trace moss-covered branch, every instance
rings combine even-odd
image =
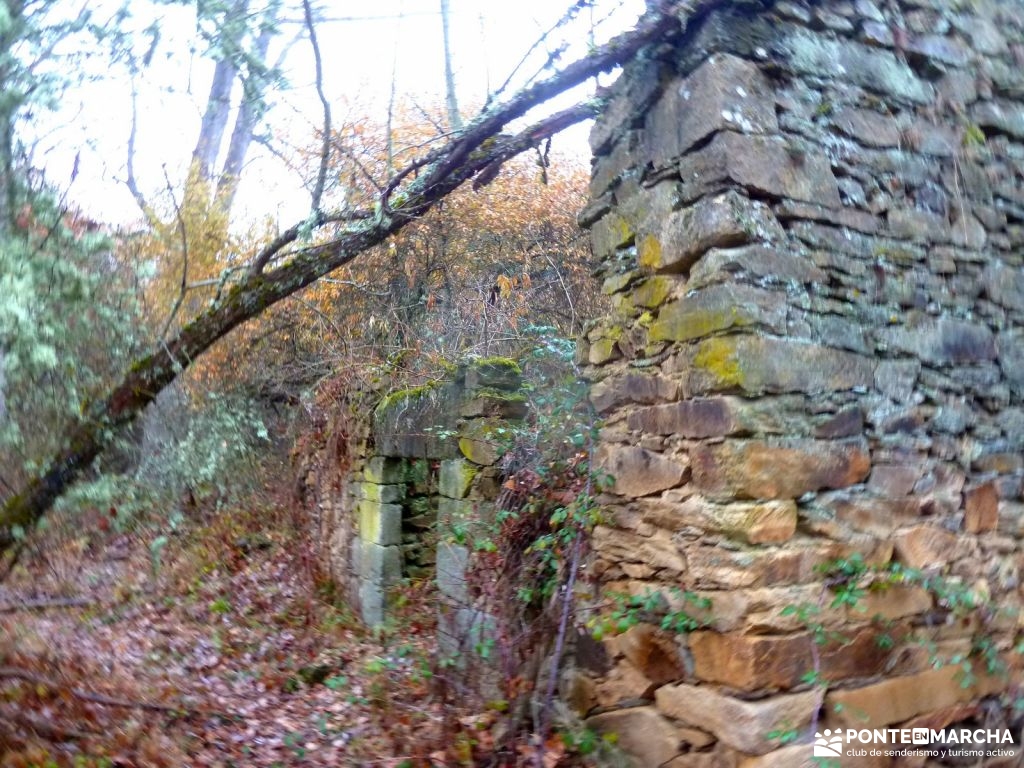
[[[13,544],[15,527],[28,528],[36,523],[57,499],[102,452],[116,429],[130,422],[199,356],[234,328],[377,245],[438,203],[465,181],[538,144],[555,133],[596,114],[601,105],[593,100],[561,111],[511,136],[498,134],[510,122],[522,116],[530,109],[602,72],[624,63],[646,45],[663,39],[680,27],[673,2],[645,20],[640,26],[592,52],[555,75],[520,92],[501,105],[489,107],[449,143],[414,164],[418,176],[408,169],[395,175],[398,182],[383,193],[378,210],[372,218],[356,217],[330,241],[290,252],[287,260],[280,260],[285,249],[293,245],[303,230],[338,219],[318,213],[315,220],[288,229],[257,257],[249,274],[217,303],[183,327],[173,338],[136,362],[107,396],[94,402],[64,442],[64,447],[20,492],[8,499],[0,510],[0,552]],[[277,259],[282,263],[269,271],[262,270]]]

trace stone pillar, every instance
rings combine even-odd
[[[1021,608],[1024,436],[1024,94],[1019,77],[1024,51],[1024,15],[998,2],[833,2],[709,3],[690,20],[682,40],[629,66],[590,136],[594,157],[590,205],[582,212],[614,311],[590,328],[580,351],[593,380],[592,402],[605,419],[599,459],[616,481],[607,498],[608,522],[595,530],[591,568],[605,596],[661,594],[663,611],[635,610],[639,624],[582,660],[574,700],[596,730],[614,730],[641,766],[787,766],[809,761],[815,729],[890,728],[971,720],[985,707],[1008,714],[1008,691],[1020,693],[1020,655],[1012,651]],[[890,589],[857,592],[858,584],[910,569],[917,575]],[[944,588],[986,607],[964,612]],[[841,560],[858,573],[852,583],[835,574]],[[693,620],[658,626],[664,613]],[[860,757],[857,766],[889,763]]]

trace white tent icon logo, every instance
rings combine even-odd
[[[827,729],[822,732],[816,732],[813,753],[814,757],[841,757],[843,753],[843,746],[841,730],[837,728],[834,733],[831,729]]]

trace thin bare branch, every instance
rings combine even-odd
[[[320,210],[327,174],[329,167],[332,128],[331,123],[331,108],[323,87],[323,68],[321,54],[316,33],[312,9],[309,0],[303,0],[303,8],[308,34],[314,57],[315,77],[315,88],[322,107],[323,117],[321,154],[318,172],[312,195],[311,210],[316,211]]]
[[[493,94],[489,94],[487,101],[488,105],[494,99],[498,98],[507,89],[511,82],[539,46],[543,44],[555,31],[569,23],[585,8],[592,6],[593,0],[577,0],[559,20],[541,35],[526,52],[502,84]]]
[[[60,682],[25,669],[7,666],[0,668],[0,678],[20,679],[35,685],[40,685],[55,690],[67,690],[71,695],[80,700],[101,705],[122,708],[130,708],[172,713],[178,713],[189,710],[180,706],[170,706],[150,702],[129,700],[81,690],[66,686]]]
[[[187,230],[181,207],[174,196],[170,180],[164,167],[165,179],[175,213],[182,251],[182,269],[179,292],[170,311],[158,338],[165,339],[168,332],[183,302],[188,289],[187,285],[189,253]]]

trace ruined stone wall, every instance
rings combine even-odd
[[[1024,5],[1018,0],[860,0],[723,2],[690,16],[684,36],[629,66],[591,137],[594,160],[590,204],[583,214],[615,311],[588,332],[581,355],[590,363],[593,402],[605,419],[600,459],[616,480],[588,569],[608,602],[617,594],[662,596],[663,612],[635,602],[623,625],[639,624],[596,645],[582,638],[571,699],[595,730],[618,732],[620,744],[644,766],[792,766],[810,763],[813,733],[827,728],[942,727],[963,722],[1006,728],[1021,694],[1019,664],[1024,457]],[[657,624],[665,610],[703,626],[680,635]],[[857,757],[844,765],[890,764],[888,758]]]
[[[348,391],[328,416],[322,430],[324,443],[301,460],[302,497],[312,520],[323,570],[342,598],[370,626],[384,621],[388,591],[403,579],[437,578],[442,599],[448,604],[452,630],[472,624],[465,614],[470,608],[464,577],[470,554],[459,534],[487,517],[499,490],[497,462],[501,443],[497,431],[525,414],[526,400],[520,393],[520,372],[514,361],[485,358],[459,367],[449,380],[386,395]]]

